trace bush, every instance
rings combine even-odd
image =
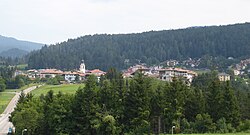
[[[195,125],[191,122],[189,123],[187,119],[183,118],[181,122],[181,131],[182,133],[187,134],[194,133],[193,125]]]
[[[60,84],[59,80],[56,79],[58,78],[51,78],[49,79],[48,79],[46,83],[50,85],[59,85]]]
[[[196,132],[201,133],[214,132],[216,128],[215,124],[212,122],[212,119],[210,115],[208,114],[197,114],[195,122],[195,128]]]
[[[237,128],[237,131],[240,132],[250,132],[250,120],[247,120],[240,122],[240,124]]]
[[[216,122],[217,132],[220,133],[228,133],[229,132],[227,128],[226,120],[224,117],[220,119]]]
[[[6,87],[5,82],[1,77],[0,79],[0,92],[5,90]]]

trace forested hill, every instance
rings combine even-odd
[[[18,40],[14,38],[9,37],[5,37],[0,35],[0,52],[6,51],[16,48],[14,49],[18,49],[26,51],[38,50],[39,49],[44,45],[42,44],[33,42]]]
[[[19,58],[29,53],[27,52],[29,51],[22,50],[17,48],[13,48],[11,49],[10,49],[6,51],[1,52],[0,55],[2,57],[9,58],[7,57],[15,58]]]
[[[223,26],[197,27],[175,30],[154,31],[135,34],[96,35],[90,36],[85,36],[75,39],[70,39],[66,42],[55,45],[48,46],[44,46],[41,50],[31,53],[28,64],[30,68],[49,68],[72,69],[78,68],[80,61],[84,59],[88,69],[97,68],[105,70],[111,67],[122,69],[139,61],[149,64],[155,64],[170,59],[198,58],[204,55],[218,56],[239,58],[240,57],[245,57],[250,55],[250,23],[246,23],[244,24],[239,24]]]

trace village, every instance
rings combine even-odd
[[[96,76],[99,80],[102,75],[106,74],[107,73],[98,69],[88,70],[86,70],[86,67],[84,61],[82,61],[82,63],[80,65],[79,70],[73,71],[64,71],[57,69],[32,69],[25,71],[17,70],[14,74],[14,76],[21,75],[22,75],[26,76],[32,80],[36,79],[37,78],[53,78],[57,76],[62,76],[64,79],[66,81],[62,83],[69,83],[73,82],[77,80],[85,80],[87,76],[92,75]]]
[[[134,75],[138,72],[139,72],[146,76],[158,79],[163,81],[172,82],[173,78],[178,78],[188,85],[192,85],[191,84],[194,78],[195,77],[199,74],[194,71],[181,68],[177,68],[175,67],[178,63],[178,61],[174,60],[168,60],[170,61],[166,61],[166,63],[167,67],[159,66],[155,66],[147,67],[146,64],[137,64],[128,68],[128,69],[122,71],[122,74],[123,78],[133,78]],[[98,81],[99,81],[101,76],[106,74],[106,72],[99,69],[86,70],[86,66],[85,64],[83,59],[78,70],[70,71],[64,71],[57,69],[38,69],[20,70],[16,70],[13,76],[22,75],[26,76],[32,80],[36,79],[37,78],[41,79],[44,78],[55,78],[56,76],[60,76],[64,78],[64,81],[61,81],[61,83],[73,83],[76,81],[85,81],[88,76],[93,75],[97,77]],[[230,75],[225,73],[220,73],[219,72],[218,77],[220,81],[226,81],[230,80]],[[195,61],[191,60],[185,64],[196,65],[197,65]]]

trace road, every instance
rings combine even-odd
[[[10,127],[13,127],[13,125],[10,121],[9,123],[9,119],[10,113],[14,111],[14,107],[15,108],[18,101],[19,97],[21,93],[22,92],[19,92],[15,94],[15,95],[10,102],[3,113],[0,116],[0,135],[5,135],[7,134]],[[37,88],[37,86],[33,86],[31,87],[30,87],[24,90],[23,92],[26,94]]]

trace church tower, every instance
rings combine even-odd
[[[85,72],[85,64],[83,59],[81,64],[80,65],[80,69],[79,67],[80,72],[85,74],[86,70]]]

